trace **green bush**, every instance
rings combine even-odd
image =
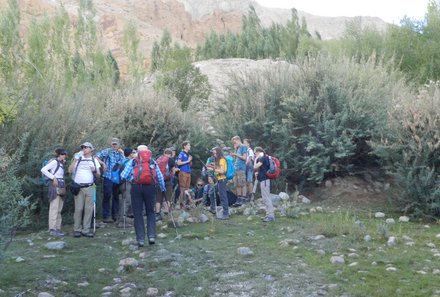
[[[382,158],[390,173],[396,177],[396,181],[403,191],[396,196],[402,211],[419,216],[425,216],[437,219],[440,215],[440,186],[439,182],[440,166],[440,113],[438,109],[440,105],[440,89],[438,83],[431,83],[420,90],[418,94],[402,93],[395,97],[393,107],[390,111],[388,133],[383,135],[381,142],[377,143],[375,151]]]
[[[380,65],[375,61],[356,63],[346,59],[334,60],[321,56],[315,59],[309,59],[297,65],[279,63],[272,67],[253,74],[237,77],[224,101],[217,105],[216,127],[222,137],[237,134],[253,139],[254,145],[259,145],[267,149],[268,153],[278,156],[282,163],[283,173],[287,179],[300,185],[321,183],[327,177],[354,173],[358,170],[364,170],[368,167],[378,165],[369,143],[387,124],[387,115],[392,99],[399,88],[405,88],[399,74]]]
[[[22,188],[25,178],[18,175],[18,169],[21,156],[23,152],[23,148],[22,146],[10,157],[4,150],[0,148],[0,188],[2,189],[0,192],[0,259],[1,257],[1,251],[6,249],[12,241],[16,231],[27,226],[31,223],[31,212],[35,205],[30,201],[30,196],[25,197]]]

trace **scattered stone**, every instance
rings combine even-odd
[[[401,237],[403,238],[402,239],[406,241],[413,241],[413,239],[406,235],[405,235]]]
[[[433,243],[427,243],[426,245],[431,248],[434,249],[436,248],[435,244]]]
[[[390,236],[387,242],[387,245],[391,247],[391,246],[395,246],[397,244],[397,240],[396,237],[392,236]]]
[[[158,290],[157,288],[148,288],[147,291],[146,296],[157,296],[159,291]]]
[[[374,261],[370,264],[373,266],[377,266],[377,262]]]
[[[275,194],[270,194],[270,198],[272,202],[273,206],[275,206],[275,207],[279,205],[281,200],[280,196],[279,196]]]
[[[391,267],[387,267],[386,270],[387,271],[391,272],[395,272],[398,270],[394,267],[390,266]]]
[[[410,218],[409,220],[409,217],[405,216],[400,216],[399,218],[399,222],[404,223],[409,222]]]
[[[290,199],[288,198],[290,198],[288,194],[284,192],[280,192],[278,195],[282,201],[283,200],[285,201]]]
[[[349,256],[347,257],[352,258],[359,258],[360,256],[356,253],[351,253],[347,255]]]
[[[324,250],[320,249],[316,251],[318,252],[317,253],[321,256],[327,255],[326,254],[326,252]]]
[[[381,212],[376,212],[375,214],[375,218],[384,218],[385,216],[385,214]]]
[[[302,195],[299,195],[298,197],[301,201],[302,203],[306,204],[310,204],[311,202],[311,200],[306,197]]]
[[[342,256],[333,256],[330,258],[330,262],[333,264],[344,264],[345,262],[344,257]]]
[[[159,233],[158,235],[157,233],[157,238],[163,239],[167,237],[167,235],[163,233]]]
[[[365,230],[366,228],[366,226],[362,221],[358,220],[356,222],[355,220],[355,225],[362,230]]]
[[[410,246],[411,247],[415,245],[415,242],[409,241],[405,243],[406,246]]]
[[[337,284],[331,284],[327,285],[327,288],[330,290],[335,290],[339,288],[339,285]]]
[[[47,292],[42,292],[38,294],[38,297],[53,297],[55,296]]]
[[[325,187],[327,188],[331,188],[333,185],[331,180],[326,180],[325,183]]]
[[[325,236],[323,235],[317,235],[313,237],[311,237],[311,240],[315,240],[315,241],[323,239],[325,239]]]
[[[120,292],[120,296],[123,297],[127,297],[131,296],[131,294],[132,288],[130,287],[126,287],[122,289],[118,292]]]
[[[428,225],[424,225],[424,228],[429,229],[431,227]]]
[[[52,250],[61,250],[65,248],[66,244],[64,241],[54,241],[52,242],[48,242],[45,246],[47,249]]]
[[[426,272],[421,270],[416,272],[419,273],[417,274],[425,275],[428,273]]]
[[[15,260],[15,262],[19,263],[25,261],[25,259],[21,257],[17,257]]]
[[[440,238],[440,233],[436,235],[436,238]]]
[[[238,250],[237,251],[239,255],[244,256],[253,256],[254,254],[254,252],[248,247],[240,247],[236,249]]]
[[[387,219],[386,220],[386,224],[391,225],[395,224],[395,220],[393,218],[389,218]]]
[[[319,206],[317,206],[316,209],[316,211],[322,213],[323,212],[323,208]]]
[[[310,208],[309,211],[311,213],[316,213],[316,209],[314,208]]]
[[[434,253],[434,257],[440,257],[440,253],[436,253],[435,255]]]
[[[300,241],[296,239],[285,239],[279,242],[279,244],[283,247],[291,246],[299,243]]]
[[[43,258],[46,259],[50,258],[54,258],[57,256],[53,255],[44,255]]]
[[[87,281],[83,281],[83,282],[77,284],[78,287],[88,287],[90,285]]]
[[[119,287],[119,286],[120,285],[116,284],[112,286],[107,286],[102,289],[103,292],[110,292]]]
[[[135,243],[135,240],[131,238],[127,239],[126,239],[122,241],[122,245],[125,246]]]
[[[365,235],[364,237],[364,241],[367,242],[371,241],[372,239],[373,238],[369,235]]]
[[[440,269],[434,269],[432,273],[436,275],[439,274],[440,274]]]
[[[349,267],[353,267],[358,265],[358,262],[353,262],[348,265]]]
[[[136,259],[132,258],[126,258],[121,260],[120,259],[119,265],[125,267],[136,267],[140,264],[139,263]]]
[[[201,213],[199,217],[199,219],[201,223],[205,223],[209,221],[209,217],[206,215],[202,213]]]

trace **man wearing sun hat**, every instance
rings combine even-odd
[[[104,149],[97,154],[97,157],[105,164],[104,168],[105,168],[103,175],[103,193],[102,210],[103,222],[108,223],[116,222],[119,216],[119,184],[112,183],[111,176],[111,172],[113,167],[124,159],[124,151],[120,147],[120,140],[117,138],[111,138],[111,148]],[[111,212],[110,209],[110,200],[111,202]]]
[[[101,166],[97,159],[92,154],[94,147],[90,142],[85,142],[80,146],[83,154],[75,154],[75,159],[69,167],[69,172],[72,173],[73,181],[80,186],[78,194],[74,196],[75,211],[74,212],[74,237],[81,237],[81,235],[87,237],[93,237],[94,235],[90,228],[93,215],[94,203],[94,186],[95,177],[99,177],[100,173],[99,169]]]

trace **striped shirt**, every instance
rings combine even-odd
[[[134,174],[134,163],[135,159],[130,159],[132,160],[128,161],[124,169],[121,173],[121,179],[126,181],[133,182],[134,177],[133,172]],[[159,167],[155,161],[154,160],[155,165],[155,169],[157,174],[157,181],[163,193],[166,189],[164,179]]]

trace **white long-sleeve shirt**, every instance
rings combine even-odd
[[[52,180],[55,178],[59,179],[64,177],[64,165],[59,160],[55,159],[53,159],[41,169],[41,172],[48,178]],[[58,162],[60,162],[60,164],[58,169],[55,173],[55,171],[58,165]]]

